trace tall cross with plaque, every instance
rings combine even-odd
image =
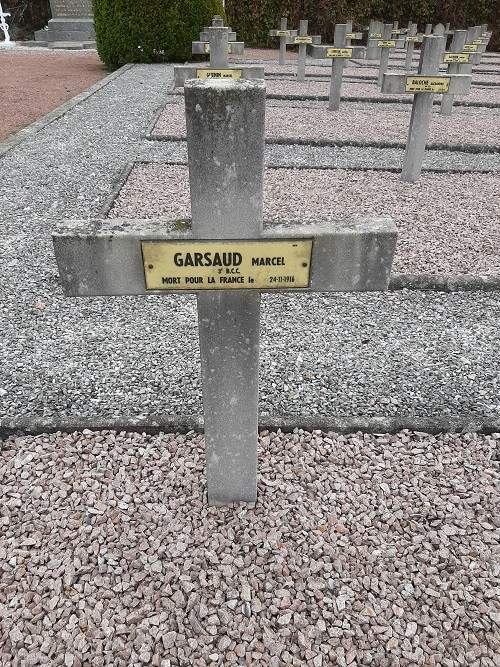
[[[264,80],[223,80],[200,79],[185,81],[185,96],[192,222],[183,226],[174,220],[90,220],[60,222],[52,236],[64,294],[72,296],[158,295],[194,291],[197,295],[204,417],[208,503],[214,505],[256,500],[257,470],[260,301],[261,292],[369,291],[387,289],[396,239],[396,226],[387,218],[263,226],[263,195],[265,88]]]
[[[341,88],[344,65],[349,58],[363,58],[366,50],[362,46],[346,46],[347,36],[347,24],[336,24],[334,32],[334,42],[333,46],[321,45],[311,45],[307,47],[308,54],[313,58],[331,58],[332,62],[331,79],[329,97],[329,110],[334,111],[338,110],[340,106]]]
[[[425,35],[423,40],[418,69],[418,73],[412,76],[407,73],[386,73],[383,79],[382,92],[395,94],[406,93],[414,95],[412,110],[401,176],[402,180],[406,182],[416,182],[420,177],[428,134],[431,111],[435,93],[444,93],[465,95],[470,92],[471,76],[458,74],[441,75],[439,70],[446,39],[442,36]]]

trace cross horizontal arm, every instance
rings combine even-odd
[[[210,53],[210,46],[209,42],[194,41],[196,42],[192,42],[192,53],[195,55],[205,55]],[[228,53],[240,55],[244,54],[244,42],[229,41],[228,46]]]
[[[200,35],[200,40],[198,41],[204,42],[208,42],[210,39],[210,35],[209,28],[206,28],[205,31],[201,32]],[[229,27],[228,30],[228,41],[232,42],[236,41],[237,37],[236,32],[232,31]]]
[[[156,294],[176,290],[166,283],[166,290],[147,290],[146,285],[142,243],[147,241],[168,243],[181,241],[200,242],[192,234],[189,221],[116,219],[89,221],[65,221],[58,224],[53,234],[53,242],[64,293],[68,296],[107,296]],[[377,291],[387,289],[398,230],[389,218],[371,218],[352,221],[338,220],[314,223],[295,222],[286,225],[266,224],[261,240],[291,241],[295,239],[312,240],[309,287],[299,289],[291,287],[286,281],[278,281],[270,287],[283,291]]]
[[[362,46],[348,46],[339,48],[326,45],[309,45],[307,48],[307,52],[308,56],[318,59],[322,59],[338,57],[347,58],[364,58],[366,52],[366,48]]]
[[[468,75],[442,75],[430,76],[417,74],[413,75],[394,73],[384,73],[382,88],[382,93],[406,93],[411,94],[421,92],[438,93],[444,93],[456,95],[468,95],[470,90],[472,76]]]

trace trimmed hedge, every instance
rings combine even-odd
[[[108,69],[112,70],[128,63],[182,62],[191,59],[191,42],[199,39],[199,32],[206,26],[211,25],[212,17],[216,14],[223,15],[222,0],[92,0],[98,54]]]
[[[300,19],[309,19],[308,34],[321,34],[324,42],[332,42],[335,24],[353,20],[355,29],[362,29],[372,18],[387,23],[398,20],[401,27],[405,27],[409,21],[417,22],[421,31],[428,22],[433,24],[450,22],[452,28],[462,29],[472,26],[486,23],[494,33],[487,50],[500,50],[500,16],[498,10],[498,0],[338,0],[334,3],[328,0],[226,0],[226,13],[228,22],[238,34],[238,39],[244,41],[249,46],[276,46],[276,40],[269,41],[268,30],[279,28],[280,17],[288,17],[288,26],[292,29],[297,29]]]

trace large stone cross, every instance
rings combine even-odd
[[[158,295],[194,291],[197,295],[203,395],[208,501],[214,505],[256,500],[257,472],[260,294],[267,291],[308,293],[313,292],[386,290],[396,241],[396,228],[388,218],[371,220],[263,226],[263,207],[265,85],[263,80],[186,80],[185,96],[192,221],[185,227],[172,220],[107,220],[60,222],[52,236],[64,293],[69,296]],[[165,341],[158,331],[158,355]]]
[[[386,73],[383,78],[382,93],[406,93],[414,95],[412,110],[401,176],[402,180],[406,182],[416,182],[420,177],[428,134],[431,111],[435,93],[444,93],[466,95],[470,92],[471,75],[451,74],[439,75],[439,68],[446,39],[442,36],[424,36],[417,74],[412,76],[407,73]]]
[[[366,50],[365,47],[357,46],[347,46],[347,24],[336,24],[334,32],[334,42],[333,46],[321,45],[311,45],[307,47],[308,55],[314,58],[332,58],[332,63],[329,99],[329,110],[336,111],[340,108],[341,88],[343,71],[346,61],[352,58],[364,58]]]
[[[243,53],[245,43],[233,41],[232,37],[237,38],[230,28],[223,25],[223,19],[216,15],[212,21],[212,26],[205,28],[200,37],[207,38],[207,41],[192,42],[192,54],[209,54],[210,61],[208,68],[189,65],[179,66],[174,66],[174,87],[183,87],[185,80],[195,78],[224,79],[231,78],[236,79],[257,78],[264,79],[264,67],[256,65],[229,65],[228,53]]]

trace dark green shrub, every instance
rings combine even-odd
[[[500,50],[500,15],[498,11],[498,0],[338,0],[333,3],[329,0],[226,0],[226,12],[228,24],[237,32],[238,38],[250,46],[277,45],[277,41],[268,39],[268,29],[279,27],[279,20],[281,16],[288,18],[288,26],[292,29],[298,28],[300,18],[309,20],[309,34],[321,34],[325,43],[333,39],[334,25],[350,19],[354,21],[354,29],[362,29],[373,18],[387,23],[397,20],[403,28],[410,21],[417,22],[420,30],[424,30],[426,23],[450,22],[452,28],[462,29],[475,25],[487,23],[494,32],[488,50]]]
[[[127,63],[181,62],[191,59],[191,42],[199,39],[199,33],[204,26],[210,25],[213,15],[222,13],[222,0],[92,0],[98,55],[109,69],[115,69]]]

